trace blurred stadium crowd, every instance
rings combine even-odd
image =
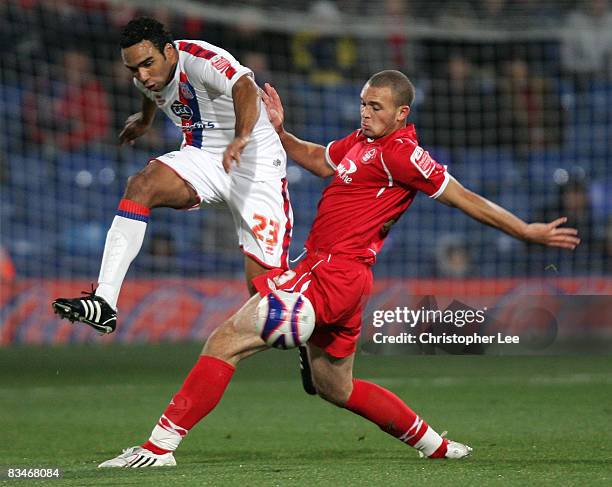
[[[272,82],[284,97],[290,129],[303,138],[325,143],[358,128],[360,88],[369,75],[383,68],[401,69],[414,81],[418,92],[412,116],[422,143],[459,181],[529,220],[542,220],[564,215],[579,229],[584,242],[574,254],[529,247],[469,220],[453,210],[420,197],[391,234],[376,268],[378,275],[429,277],[484,277],[609,274],[612,270],[612,109],[612,13],[605,0],[572,1],[474,0],[461,2],[416,0],[295,2],[263,0],[240,2],[210,2],[211,7],[241,11],[240,22],[188,15],[170,7],[142,8],[141,3],[94,0],[10,0],[0,3],[0,241],[8,268],[4,276],[96,277],[105,236],[127,177],[155,156],[177,148],[181,135],[160,113],[153,130],[133,147],[117,147],[117,136],[127,116],[139,110],[139,97],[121,60],[116,40],[121,27],[136,14],[147,14],[163,21],[178,38],[203,39],[226,49],[255,71],[257,83]],[[230,214],[217,209],[194,212],[155,210],[143,252],[135,262],[136,276],[241,274],[243,260],[236,250]],[[315,212],[319,194],[325,184],[291,164],[288,174],[295,218],[293,254],[298,255]],[[265,16],[303,8],[303,29],[279,29],[265,23]],[[352,20],[375,24],[374,35],[360,35],[359,28],[350,28]]]

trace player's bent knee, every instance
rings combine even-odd
[[[210,355],[235,365],[241,360],[257,352],[268,348],[255,332],[254,327],[245,327],[241,315],[237,314],[225,322],[210,335],[203,349],[203,354]]]
[[[345,391],[332,389],[322,388],[316,388],[318,396],[326,401],[331,403],[339,407],[344,407],[350,397],[350,393],[346,393]]]
[[[337,383],[327,380],[318,380],[314,376],[314,384],[318,395],[323,399],[339,407],[344,407],[352,392],[352,383],[342,384],[344,383]]]
[[[227,360],[232,357],[237,353],[236,346],[239,337],[238,336],[233,325],[233,319],[231,318],[214,330],[207,340],[203,350],[203,353],[207,355],[211,355],[223,360]]]

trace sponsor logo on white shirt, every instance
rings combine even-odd
[[[189,120],[193,117],[193,112],[191,108],[184,104],[179,101],[176,101],[171,104],[171,109],[174,114],[184,120]]]

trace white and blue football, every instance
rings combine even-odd
[[[291,349],[307,342],[314,330],[316,318],[314,309],[309,299],[300,293],[294,293],[277,290],[270,293],[259,302],[256,311],[256,329],[263,340],[271,347],[283,349]]]

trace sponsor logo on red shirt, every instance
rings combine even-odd
[[[341,180],[347,184],[351,183],[352,179],[349,175],[357,171],[357,166],[355,162],[350,159],[346,158],[338,165],[337,169],[337,173]]]
[[[421,147],[417,145],[410,157],[411,162],[415,165],[418,170],[422,173],[425,178],[429,178],[435,167],[435,163],[431,158],[428,152]]]

